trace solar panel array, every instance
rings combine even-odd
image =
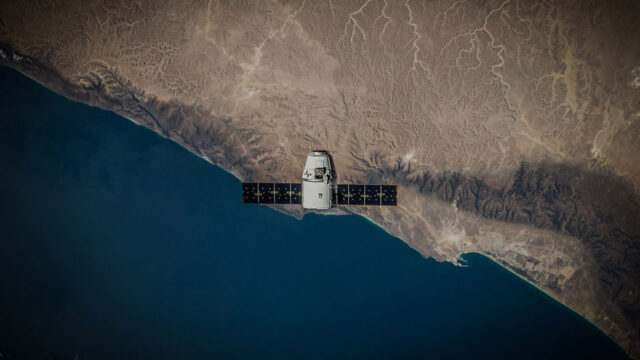
[[[379,185],[337,184],[337,197],[333,202],[338,205],[362,205],[393,206],[397,205],[397,185]],[[242,197],[243,203],[278,204],[301,204],[302,200],[302,184],[298,183],[242,183]]]
[[[372,205],[393,206],[397,205],[397,185],[379,185],[373,184],[367,185],[345,184],[338,184],[338,194],[337,205]]]
[[[242,183],[242,197],[243,203],[280,204],[301,204],[302,197],[302,184],[282,183]]]

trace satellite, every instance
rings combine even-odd
[[[242,183],[242,203],[253,204],[301,204],[304,209],[326,210],[336,206],[363,205],[386,206],[397,206],[397,185],[381,184],[337,184],[335,167],[328,151],[322,150],[313,150],[308,155],[302,175],[302,183]]]

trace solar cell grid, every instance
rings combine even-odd
[[[258,203],[258,195],[257,197],[258,189],[258,184],[256,183],[243,183],[242,186],[242,195],[243,203]]]
[[[338,187],[338,199],[337,203],[340,205],[348,205],[349,196],[348,185],[343,184],[339,184]]]
[[[276,183],[275,186],[275,203],[278,204],[289,204],[291,203],[290,198],[290,184],[288,183]]]
[[[364,185],[349,185],[349,195],[350,193],[349,201],[349,205],[364,205]]]
[[[274,203],[274,184],[272,183],[259,183],[259,203],[272,204]]]
[[[381,188],[381,204],[385,206],[396,206],[397,204],[397,186],[395,185],[382,185]]]
[[[292,183],[291,186],[291,203],[294,204],[301,204],[302,202],[302,184],[296,184]]]
[[[365,188],[365,204],[368,205],[380,205],[380,185],[366,185]]]

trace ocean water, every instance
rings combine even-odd
[[[609,359],[626,358],[621,349],[588,322],[499,266],[478,254],[467,254],[468,267],[457,267],[427,259],[361,217],[306,215],[301,222],[265,207],[240,204],[240,182],[220,168],[214,167],[171,142],[112,113],[67,100],[8,68],[0,68],[0,225],[0,359],[415,359],[486,358],[550,359],[579,358]]]

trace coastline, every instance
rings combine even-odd
[[[241,175],[232,169],[227,168],[223,165],[214,162],[205,155],[195,152],[171,136],[164,136],[153,129],[137,121],[133,118],[120,113],[114,110],[95,104],[88,103],[65,93],[63,85],[55,89],[49,85],[15,66],[7,65],[36,82],[42,86],[67,99],[87,105],[97,107],[102,110],[111,112],[128,120],[136,125],[144,127],[162,138],[171,140],[179,145],[184,149],[213,165],[218,167],[230,174],[240,181],[244,181]],[[473,251],[461,254],[456,260],[444,260],[458,266],[462,265],[457,262],[465,254],[470,254],[475,253],[488,258],[495,263],[542,292],[554,301],[561,304],[588,322],[602,333],[615,342],[626,351],[622,346],[603,330],[584,316],[568,305],[560,301],[549,292],[537,286],[533,283],[502,264],[495,258],[488,254],[480,252]],[[347,215],[354,214],[363,217],[377,227],[394,237],[398,238],[415,251],[406,240],[389,232],[381,225],[377,223],[368,216],[363,214],[342,209],[346,213],[317,213],[324,215]],[[307,212],[286,211],[288,209],[279,209],[277,206],[266,205],[275,210],[298,219],[302,219]],[[26,60],[30,62],[29,58],[21,57],[21,61]]]
[[[534,288],[545,295],[547,298],[567,309],[575,316],[579,317],[585,321],[603,335],[615,343],[624,351],[624,348],[612,337],[591,321],[570,306],[564,303],[558,299],[551,293],[543,289],[538,287],[533,283],[519,274],[510,269],[506,266],[502,265],[497,259],[490,255],[474,251],[462,253],[461,258],[467,254],[476,254],[485,257],[498,266]]]

